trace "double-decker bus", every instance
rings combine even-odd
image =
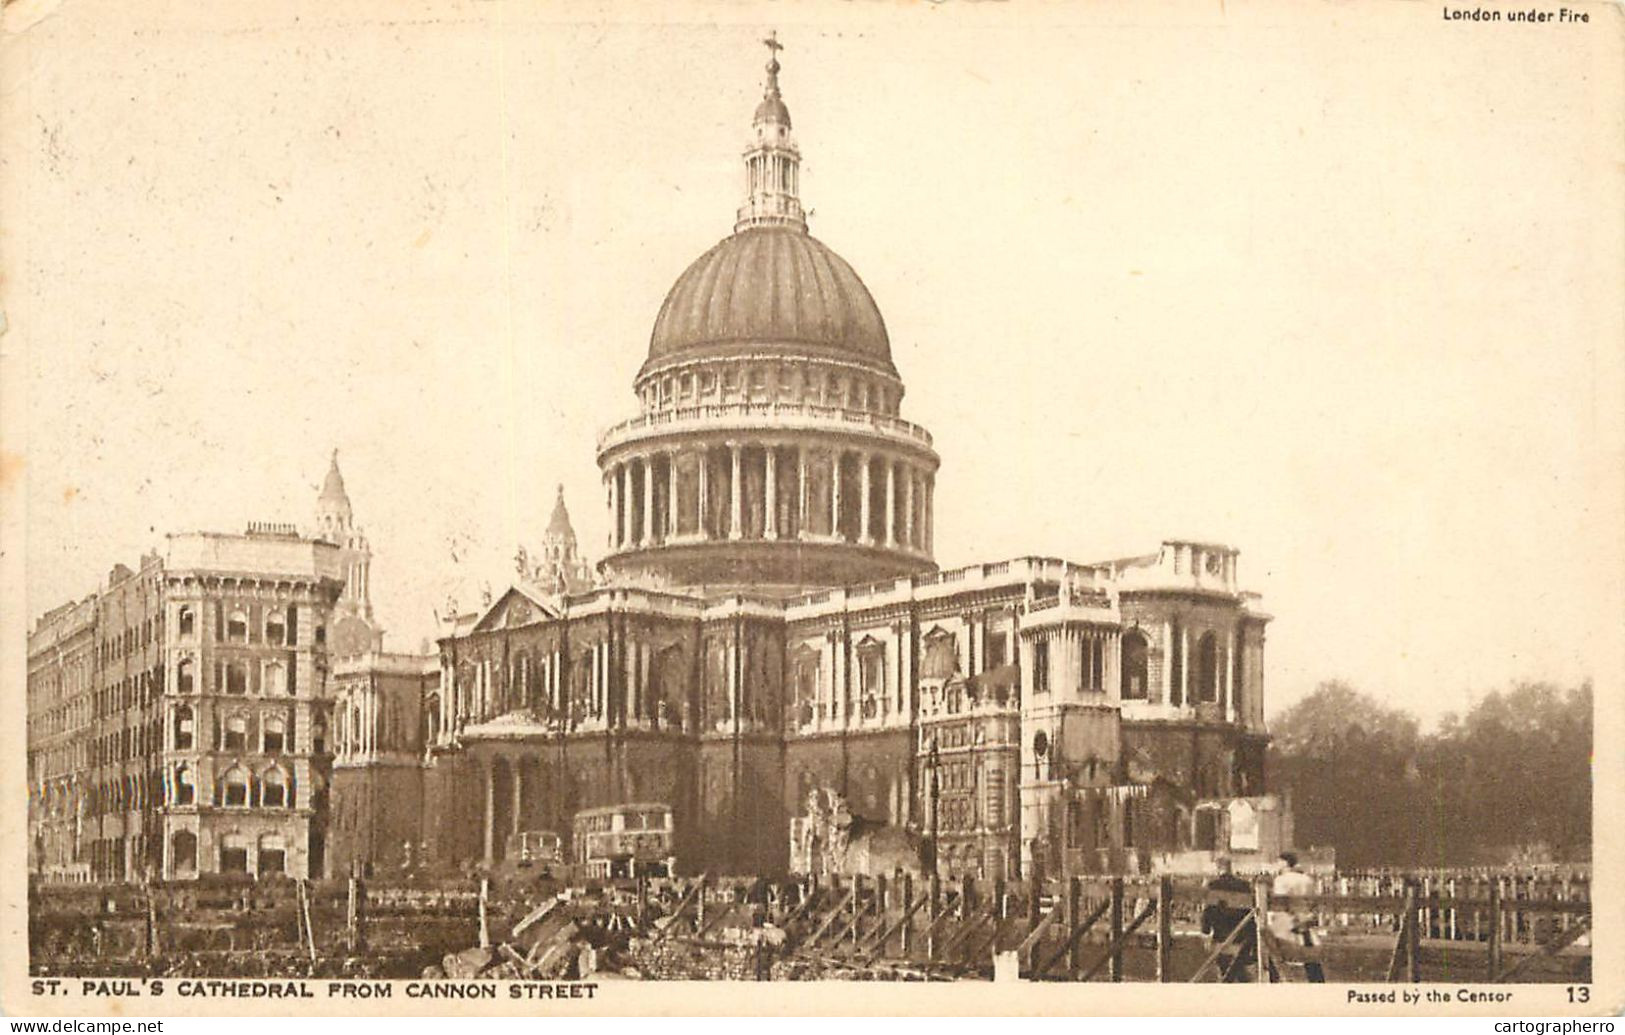
[[[649,876],[669,876],[674,849],[672,809],[663,803],[633,803],[583,810],[575,815],[573,843],[575,862],[585,877],[604,879]]]

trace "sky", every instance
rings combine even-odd
[[[536,545],[561,484],[585,550],[596,556],[607,529],[593,450],[597,430],[635,412],[631,383],[663,296],[687,264],[728,233],[742,192],[741,154],[764,77],[762,35],[776,28],[813,233],[853,264],[882,308],[906,391],[902,415],[932,430],[940,456],[935,545],[943,567],[1031,554],[1085,561],[1153,551],[1165,537],[1224,541],[1241,549],[1240,576],[1270,611],[1265,689],[1272,714],[1334,677],[1430,721],[1522,678],[1572,683],[1595,674],[1604,623],[1618,619],[1620,227],[1617,27],[1600,4],[1593,25],[1543,31],[1447,24],[1423,4],[1170,4],[1128,9],[1082,3],[1011,12],[963,5],[665,7],[666,25],[601,20],[594,4],[291,4],[209,10],[68,5],[30,24],[7,75],[11,139],[0,172],[9,195],[6,374],[25,397],[26,554],[27,613],[82,595],[172,531],[242,529],[250,520],[308,521],[333,448],[374,551],[373,597],[394,649],[416,649],[449,597],[465,607],[506,584],[517,544]]]

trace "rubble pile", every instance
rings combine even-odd
[[[767,980],[771,972],[775,950],[770,946],[745,942],[698,942],[688,939],[671,938],[667,939],[634,939],[628,953],[635,969],[624,971],[626,976],[654,980],[725,980],[746,981]]]

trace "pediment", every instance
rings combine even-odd
[[[534,594],[519,586],[513,586],[508,589],[485,613],[475,624],[474,633],[522,627],[557,618],[559,613],[539,594]]]

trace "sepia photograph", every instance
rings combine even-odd
[[[1423,3],[677,4],[667,8],[498,0],[144,6],[13,0],[0,9],[0,484],[4,506],[5,912],[7,1014],[414,1013],[811,1013],[1612,1014],[1620,1011],[1619,692],[1625,569],[1625,15],[1611,2],[1441,8]],[[760,995],[713,997],[693,982],[760,983]]]

